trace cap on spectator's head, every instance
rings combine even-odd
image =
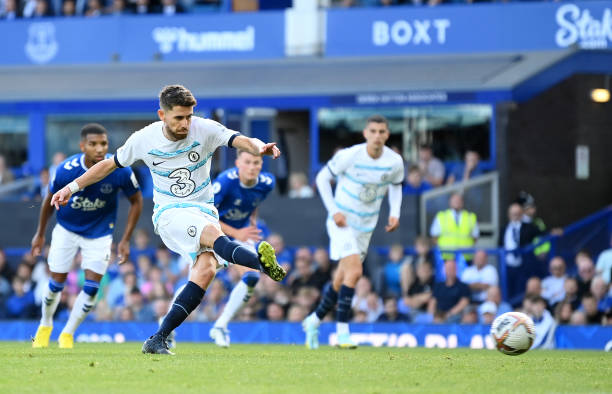
[[[527,192],[525,191],[520,191],[516,201],[519,204],[524,207],[531,206],[535,206],[535,200],[533,196]]]
[[[481,314],[490,313],[495,315],[497,312],[497,307],[495,303],[491,301],[485,301],[480,308],[481,312]]]

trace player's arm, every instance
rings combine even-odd
[[[256,138],[251,138],[241,135],[236,135],[230,142],[230,146],[234,147],[234,148],[246,151],[254,155],[258,156],[262,156],[266,155],[271,156],[275,159],[280,156],[281,153],[277,146],[275,142],[265,143],[260,140]]]
[[[117,168],[114,158],[109,158],[99,162],[90,168],[83,174],[79,177],[54,194],[51,199],[50,204],[54,206],[58,210],[60,205],[66,205],[68,202],[72,194],[86,187],[103,179]]]
[[[338,227],[346,227],[346,217],[341,213],[336,204],[333,195],[331,183],[334,178],[334,176],[328,166],[324,166],[319,172],[316,177],[316,181],[317,189],[326,208],[330,216],[331,216]]]
[[[388,196],[390,208],[390,212],[388,220],[388,225],[384,227],[386,232],[391,232],[396,230],[399,226],[399,220],[401,207],[402,197],[402,189],[401,184],[392,184],[389,188]]]
[[[121,240],[118,245],[118,255],[120,264],[124,263],[129,258],[130,240],[134,229],[138,221],[143,205],[142,193],[139,191],[130,196],[128,199],[130,204],[126,226]]]
[[[32,256],[38,256],[41,252],[45,242],[45,234],[47,226],[48,220],[53,214],[53,208],[51,204],[51,195],[49,192],[42,203],[40,210],[37,230],[31,242],[31,252]]]

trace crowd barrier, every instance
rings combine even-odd
[[[466,347],[478,349],[493,348],[493,341],[489,334],[489,325],[444,325],[393,323],[351,323],[352,339],[360,345],[380,347],[408,347],[447,348]],[[229,324],[232,343],[291,344],[301,345],[304,341],[304,335],[300,323],[280,322],[246,322]],[[84,322],[77,331],[75,338],[77,342],[107,342],[120,343],[128,341],[142,341],[157,330],[157,323],[121,322]],[[612,326],[558,326],[555,333],[555,347],[559,349],[577,349],[610,350],[612,346]],[[0,341],[27,341],[33,336],[37,328],[38,322],[32,321],[1,321],[0,326]],[[177,328],[177,342],[210,342],[208,335],[211,323],[188,322]],[[320,329],[320,344],[336,344],[335,323],[323,323]],[[55,324],[56,329],[51,338],[56,340],[61,330],[62,324]]]

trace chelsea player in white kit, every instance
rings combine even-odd
[[[316,310],[303,321],[303,328],[306,333],[306,346],[311,349],[318,349],[318,329],[321,321],[337,302],[337,346],[343,348],[356,348],[350,337],[348,322],[355,285],[362,274],[362,264],[367,252],[371,236],[376,226],[381,204],[388,190],[390,212],[385,231],[390,232],[398,229],[402,195],[401,184],[404,177],[404,170],[402,157],[384,145],[390,135],[387,119],[379,115],[375,115],[368,118],[363,134],[366,142],[338,151],[316,177],[317,187],[328,213],[326,225],[330,241],[330,258],[340,261],[331,283],[324,290],[322,299]],[[335,196],[332,191],[331,182],[336,179]]]
[[[80,177],[53,195],[51,203],[57,207],[66,204],[72,193],[102,179],[115,170],[141,160],[148,166],[152,173],[155,205],[152,217],[154,228],[168,247],[193,262],[189,274],[189,281],[177,296],[169,312],[164,318],[158,331],[143,343],[142,353],[171,354],[166,339],[171,332],[182,323],[200,303],[208,286],[214,278],[218,264],[223,260],[264,272],[276,281],[282,280],[286,274],[277,262],[274,250],[267,242],[260,243],[256,253],[226,236],[221,230],[210,178],[210,160],[215,150],[222,145],[247,151],[257,156],[270,155],[276,158],[281,154],[275,143],[264,143],[258,139],[246,137],[212,120],[193,116],[193,109],[197,102],[189,90],[180,85],[170,85],[163,88],[159,96],[160,106],[158,113],[160,120],[132,134],[112,158],[101,161]]]
[[[213,184],[215,204],[219,212],[221,228],[224,233],[254,250],[257,242],[261,241],[260,231],[256,225],[257,207],[275,187],[275,178],[271,173],[261,172],[263,163],[262,158],[245,151],[238,151],[235,168],[228,169],[219,175]],[[255,287],[259,280],[259,272],[245,267],[239,267],[241,279],[234,287],[222,313],[216,321],[210,331],[210,336],[219,347],[229,347],[230,339],[227,325],[241,307],[247,303],[251,297]]]
[[[32,344],[34,348],[47,348],[53,327],[53,316],[59,304],[61,292],[77,251],[81,250],[82,259],[81,266],[85,272],[85,281],[82,289],[77,297],[66,324],[58,339],[60,348],[73,348],[75,330],[93,308],[101,279],[105,273],[109,263],[113,233],[117,212],[118,193],[121,189],[130,202],[127,224],[122,238],[118,245],[118,252],[121,264],[129,257],[129,241],[142,209],[142,198],[136,178],[130,168],[126,167],[99,182],[90,185],[72,196],[67,206],[61,208],[57,213],[57,223],[53,230],[48,260],[51,277],[43,297],[41,320]],[[45,236],[48,220],[53,213],[53,208],[50,204],[51,194],[58,191],[85,172],[95,164],[105,159],[108,149],[107,132],[103,126],[92,123],[82,127],[80,147],[83,153],[71,156],[59,165],[50,186],[50,192],[44,200],[40,211],[38,228],[32,240],[32,256],[39,255],[45,243]]]

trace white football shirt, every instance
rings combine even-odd
[[[132,134],[127,140],[124,145],[117,150],[115,161],[121,166],[129,166],[140,159],[149,167],[152,175],[154,194],[155,210],[171,204],[183,203],[214,204],[214,195],[211,184],[210,171],[211,159],[216,149],[221,146],[227,146],[231,137],[240,133],[229,129],[215,121],[193,116],[189,132],[185,139],[177,141],[169,141],[162,132],[163,125],[162,121],[155,122]]]
[[[368,155],[365,142],[339,151],[334,156],[327,164],[330,171],[337,179],[337,185],[335,191],[334,199],[337,207],[346,216],[348,225],[356,230],[363,232],[372,232],[376,225],[381,205],[390,184],[401,184],[404,177],[404,167],[402,157],[389,148],[385,146],[382,154],[377,160]]]

